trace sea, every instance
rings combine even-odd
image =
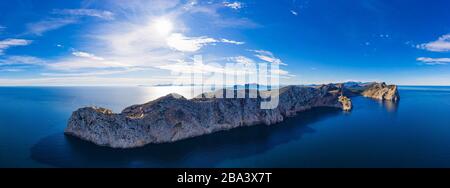
[[[71,113],[80,107],[91,106],[105,107],[117,112],[130,105],[144,103],[170,93],[189,94],[191,88],[179,86],[165,87],[0,87],[0,168],[39,168],[72,167],[76,168],[91,167],[160,168],[220,167],[225,168],[256,168],[275,167],[298,168],[326,168],[345,167],[368,168],[403,167],[407,168],[450,167],[450,87],[442,86],[400,86],[399,90],[401,99],[398,103],[382,102],[362,97],[352,97],[354,108],[351,112],[330,108],[317,108],[302,113],[281,123],[269,126],[261,125],[239,128],[167,144],[154,144],[134,149],[114,149],[98,146],[63,134]]]

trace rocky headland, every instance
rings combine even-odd
[[[392,101],[395,102],[399,100],[400,99],[397,86],[395,85],[387,85],[383,82],[384,83],[372,83],[367,85],[365,90],[361,93],[363,96],[380,100]]]
[[[388,100],[397,101],[399,98],[396,86],[389,86],[384,83],[370,83],[351,86],[343,84],[332,84],[317,86],[288,86],[280,88],[278,93],[270,93],[272,97],[276,96],[279,100],[278,106],[273,109],[261,109],[260,104],[265,100],[259,97],[255,98],[233,98],[211,97],[212,93],[205,93],[196,98],[189,100],[177,94],[170,94],[145,104],[131,106],[125,109],[120,113],[114,113],[108,109],[93,107],[87,107],[76,110],[70,118],[65,133],[96,144],[116,148],[133,148],[155,143],[167,143],[239,127],[264,124],[271,125],[282,122],[287,118],[312,108],[321,107],[339,108],[349,112],[352,108],[352,101],[348,96],[361,95],[380,100]]]

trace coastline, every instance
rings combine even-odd
[[[398,97],[397,87],[387,85],[383,83],[370,83],[346,87],[342,84],[330,84],[313,87],[303,86],[289,86],[281,88],[279,94],[279,104],[275,109],[269,110],[258,109],[263,99],[239,98],[228,99],[220,98],[203,98],[211,93],[202,94],[200,98],[188,100],[176,94],[170,94],[166,96],[142,105],[129,106],[117,115],[108,109],[93,107],[82,108],[74,112],[64,133],[103,146],[115,148],[131,148],[140,147],[150,144],[169,143],[185,139],[239,127],[265,124],[270,125],[282,122],[285,118],[295,116],[299,113],[318,107],[325,107],[340,108],[347,111],[351,110],[351,100],[345,96],[360,95],[381,100],[390,100],[397,101]]]

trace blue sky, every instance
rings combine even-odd
[[[450,85],[450,2],[443,0],[426,1],[422,0],[290,0],[269,1],[265,0],[213,1],[187,0],[181,1],[154,0],[128,1],[86,0],[82,1],[38,0],[12,0],[0,2],[0,85],[144,85],[167,83],[174,79],[173,71],[184,71],[194,55],[202,55],[205,64],[214,63],[221,65],[231,62],[266,62],[279,64],[283,84],[301,84],[349,81],[384,81],[395,84],[410,85]]]

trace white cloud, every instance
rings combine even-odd
[[[198,2],[194,3],[187,3],[183,8],[184,12],[181,14],[193,13],[191,14],[200,13],[207,15],[207,18],[211,20],[214,27],[230,28],[249,29],[261,27],[261,25],[248,18],[244,17],[235,17],[229,18],[231,17],[225,17],[221,15],[220,10],[223,8],[227,8],[238,9],[243,7],[243,4],[238,2],[231,3],[227,2],[221,3],[216,3],[209,1],[211,2],[202,3]]]
[[[5,72],[16,72],[28,70],[30,68],[41,67],[45,66],[46,62],[45,60],[38,58],[30,56],[7,56],[5,57],[0,59],[0,71]]]
[[[252,27],[256,24],[246,18],[225,18],[219,10],[228,8],[223,5],[222,1],[210,3],[198,1],[190,1],[186,3],[162,0],[142,1],[114,1],[107,7],[111,12],[123,14],[123,17],[91,26],[89,32],[83,35],[84,38],[79,38],[81,46],[76,46],[77,49],[83,49],[83,51],[71,51],[71,55],[46,60],[42,70],[37,71],[41,76],[52,77],[75,77],[79,78],[99,76],[95,78],[98,83],[102,85],[98,78],[105,75],[115,75],[110,77],[119,77],[128,76],[132,74],[120,74],[135,71],[156,68],[167,70],[167,72],[159,70],[151,73],[152,77],[158,74],[164,77],[170,77],[169,71],[177,70],[181,71],[190,68],[200,71],[223,71],[220,66],[205,65],[201,66],[173,62],[178,59],[191,59],[192,52],[196,52],[211,45],[227,44],[236,45],[244,45],[241,41],[226,39],[220,36],[210,36],[203,35],[193,28],[189,28],[183,21],[183,17],[195,14],[205,14],[209,19],[199,20],[203,24],[215,25],[220,22],[219,28],[226,27]],[[79,23],[83,16],[92,16],[103,19],[107,19],[106,14],[95,14],[91,11],[74,11],[77,9],[63,10],[55,10],[52,16],[39,22],[28,24],[29,33],[39,34],[71,24]],[[164,18],[171,22],[172,30],[167,30],[167,35],[162,35],[155,27],[154,21],[160,18]],[[214,52],[207,51],[204,55],[218,59],[222,58],[219,63],[223,63],[223,57],[221,52]],[[80,83],[91,82],[91,80],[80,79]],[[58,82],[64,84],[64,79],[57,78]],[[198,34],[194,35],[186,35],[187,31]],[[45,80],[29,80],[41,83]],[[239,57],[238,61],[246,61]],[[47,79],[51,84],[54,80]],[[67,86],[72,82],[67,80]]]
[[[178,33],[174,33],[169,37],[167,39],[167,45],[170,47],[179,51],[186,52],[194,52],[200,50],[203,46],[208,44],[211,43],[215,43],[219,42],[216,39],[203,36],[201,37],[187,37],[182,34]]]
[[[94,69],[114,69],[112,68],[121,69],[126,69],[131,68],[134,66],[114,61],[99,59],[93,59],[90,57],[82,57],[76,58],[78,57],[74,58],[68,58],[60,60],[56,60],[55,62],[46,64],[47,68],[53,70],[70,72],[82,70],[87,71],[86,69],[92,69],[89,71],[99,71],[97,70],[91,70]]]
[[[115,0],[117,1],[112,1],[108,2],[109,7],[110,6],[109,10],[113,10],[111,11],[116,12],[124,11],[124,13],[129,13],[129,15],[139,15],[152,13],[157,12],[161,13],[176,7],[180,4],[180,0],[174,0],[170,1],[166,0],[135,0],[131,1],[123,0]]]
[[[420,49],[424,49],[429,51],[438,52],[446,52],[450,51],[450,34],[448,34],[440,37],[438,40],[423,44],[417,45],[416,47]]]
[[[298,15],[298,12],[294,11],[295,10],[290,10],[291,13],[296,16]]]
[[[77,51],[76,51],[72,53],[74,56],[86,58],[94,60],[98,60],[100,61],[104,60],[104,58],[96,56],[96,55],[85,52]]]
[[[31,44],[32,42],[31,40],[19,39],[5,39],[0,41],[0,55],[2,55],[6,49],[11,48],[9,47],[20,46],[25,46]]]
[[[295,76],[288,73],[290,72],[280,69],[272,69],[271,72],[271,74],[276,74],[280,76],[285,76],[291,77]]]
[[[180,18],[188,14],[199,13],[199,9],[213,11],[217,8],[212,5],[212,9],[206,4],[198,5],[195,3],[182,4],[178,6],[173,5],[172,1],[156,1],[147,6],[137,3],[135,7],[129,4],[121,4],[120,9],[126,10],[127,13],[140,16],[130,16],[130,20],[123,21],[119,20],[103,24],[94,33],[95,47],[91,46],[85,46],[92,52],[115,62],[126,62],[129,66],[146,67],[156,67],[165,66],[178,59],[189,59],[192,52],[196,52],[209,45],[215,45],[221,43],[240,45],[245,44],[243,42],[221,38],[215,38],[208,36],[186,36],[185,31],[189,29],[184,24]],[[171,23],[172,27],[171,33],[163,34],[156,27],[155,20],[164,19]],[[211,12],[201,12],[209,15],[214,14]],[[220,19],[213,16],[209,17],[213,17],[213,21]],[[155,14],[159,12],[163,12],[166,14]],[[164,7],[162,8],[157,8],[153,6]]]
[[[237,41],[225,39],[221,39],[221,42],[226,43],[234,44],[238,45],[242,45],[246,43],[244,42]]]
[[[450,62],[450,58],[434,58],[424,57],[421,57],[417,58],[417,61],[423,62],[424,64],[431,65],[440,65],[449,64]]]
[[[1,67],[0,72],[19,72],[24,71],[24,69],[12,68],[8,68],[4,69],[2,68]]]
[[[48,73],[44,73],[41,75],[48,76],[88,76],[99,75],[116,74],[140,70],[142,69],[121,63],[113,61],[109,61],[104,59],[85,52],[74,52],[74,58],[67,58],[60,60],[46,60],[39,58],[31,56],[9,56],[0,60],[0,67],[2,71],[9,70],[13,70],[17,69],[24,70],[28,68],[39,66],[44,68],[50,71],[59,71],[56,73],[52,72]],[[110,70],[104,70],[106,69],[112,69]]]
[[[192,63],[181,61],[181,62],[169,64],[158,66],[158,68],[171,71],[174,73],[187,73],[185,72],[192,73],[204,73],[202,74],[209,73],[221,73],[224,71],[223,67],[218,66],[216,65],[208,64],[196,63]]]
[[[76,16],[86,16],[95,17],[107,20],[112,20],[114,19],[114,15],[112,12],[103,10],[91,9],[57,9],[53,11],[54,14],[58,14]]]
[[[107,86],[116,86],[121,85],[125,86],[136,85],[149,85],[157,83],[161,83],[163,81],[169,81],[174,78],[159,78],[155,77],[149,78],[116,78],[93,76],[75,76],[73,77],[58,77],[24,78],[17,79],[9,78],[0,78],[0,86],[96,86],[100,85]]]
[[[234,80],[224,80],[223,75],[233,76],[238,75],[255,75],[256,71],[253,66],[250,66],[234,64],[230,66],[224,66],[219,64],[213,63],[206,64],[200,63],[188,62],[182,61],[178,61],[180,62],[158,66],[159,69],[171,71],[172,75],[177,75],[172,82],[179,84],[187,84],[192,82],[191,78],[191,74],[202,74],[202,76],[194,76],[194,82],[218,83],[231,82]],[[237,82],[242,81],[241,79]],[[204,80],[201,79],[204,78]]]
[[[55,71],[59,71],[54,75],[66,75],[68,71],[71,73],[83,71],[87,75],[97,75],[92,72],[98,72],[104,69],[110,71],[113,69],[118,72],[110,72],[111,74],[115,73],[119,73],[119,71],[125,71],[130,72],[132,68],[135,71],[137,66],[131,65],[133,64],[121,63],[125,60],[120,60],[112,58],[107,58],[101,57],[91,53],[80,51],[74,51],[71,56],[52,60],[45,64],[45,66],[48,70]],[[46,75],[50,75],[54,73],[51,72],[50,73],[46,73]],[[106,72],[102,72],[101,75],[106,75]],[[85,74],[77,73],[83,75]]]
[[[114,14],[111,12],[102,10],[90,9],[57,9],[52,12],[54,14],[60,14],[66,17],[52,17],[36,22],[27,24],[28,32],[29,33],[37,35],[41,35],[48,31],[55,30],[68,25],[77,23],[79,22],[79,18],[87,16],[101,18],[101,19],[110,20],[114,19]]]
[[[274,56],[272,52],[263,50],[249,50],[256,53],[255,56],[264,61],[269,62],[274,64],[283,65],[288,65],[284,63],[279,59]]]
[[[231,57],[227,59],[230,61],[232,61],[243,64],[253,64],[255,63],[254,60],[251,59],[247,57],[243,56],[239,56],[235,57]]]
[[[125,69],[123,70],[105,70],[86,72],[74,72],[76,73],[71,72],[55,73],[42,73],[41,75],[45,76],[54,77],[72,77],[91,76],[110,75],[127,73],[130,72],[140,70],[142,69]]]
[[[167,45],[171,48],[179,51],[186,52],[195,52],[199,50],[204,46],[209,44],[222,43],[228,43],[230,44],[241,45],[245,43],[232,40],[224,39],[219,40],[212,38],[204,36],[198,37],[187,37],[180,33],[172,33],[167,39]]]
[[[74,18],[49,18],[38,22],[32,23],[27,24],[28,32],[29,33],[37,35],[41,35],[46,32],[49,31],[53,30],[58,29],[67,25],[76,23],[78,20]]]
[[[234,62],[248,65],[251,64],[255,64],[255,61],[247,57],[243,56],[235,56],[237,57],[232,57],[228,58],[229,61],[233,61]],[[280,76],[286,76],[291,77],[295,75],[291,75],[288,71],[283,70],[279,68],[274,68],[271,70],[271,74],[276,74]]]
[[[201,4],[195,1],[191,1],[191,2],[186,4],[182,9],[188,13],[201,13],[214,17],[219,17],[217,10],[222,7],[222,5],[218,6],[217,5],[212,3],[210,4],[204,5],[206,4]]]
[[[64,58],[59,61],[61,66],[75,67],[79,69],[85,68],[90,69],[94,69],[107,68],[105,69],[116,68],[129,69],[137,67],[144,68],[149,68],[164,64],[175,59],[184,59],[184,54],[178,51],[172,50],[168,45],[166,40],[167,36],[161,36],[154,27],[153,20],[160,18],[159,17],[147,17],[145,19],[134,22],[129,21],[123,22],[121,21],[108,23],[97,29],[95,35],[92,35],[91,41],[95,41],[95,45],[86,46],[82,48],[89,49],[90,53],[75,53],[77,58],[69,57]],[[103,59],[103,61],[97,61]]]
[[[228,7],[232,9],[237,10],[242,8],[242,3],[236,1],[236,2],[231,3],[229,2],[224,2],[224,6]]]

